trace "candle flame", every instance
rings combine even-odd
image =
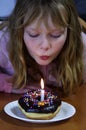
[[[44,89],[44,82],[42,78],[41,79],[41,89]]]

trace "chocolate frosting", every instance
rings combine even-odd
[[[25,94],[21,97],[20,98],[18,101],[18,102],[22,109],[23,109],[27,112],[36,113],[51,113],[55,112],[57,108],[61,105],[61,101],[58,97],[58,95],[52,92],[46,91],[45,92],[44,101],[41,101],[40,90],[34,90]]]

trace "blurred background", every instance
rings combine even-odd
[[[4,20],[7,19],[7,18],[11,13],[14,7],[15,7],[16,1],[17,0],[0,0],[0,20]]]
[[[77,11],[79,15],[82,19],[86,21],[86,0],[74,0]]]
[[[5,19],[10,15],[12,11],[15,6],[17,0],[0,0],[0,20],[4,20]],[[84,20],[86,21],[86,0],[74,0],[75,5],[79,16]]]

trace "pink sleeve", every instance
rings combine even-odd
[[[0,73],[0,92],[2,92],[11,93],[12,89],[12,83],[7,82],[8,79],[12,77],[6,74]]]
[[[83,79],[85,84],[86,82],[86,34],[82,32],[82,39],[84,47],[83,54],[83,59],[84,69],[83,73],[84,71],[83,75]]]
[[[13,88],[13,84],[7,81],[10,80],[11,76],[8,75],[3,73],[0,73],[0,92],[10,93],[21,94],[25,93],[30,89],[26,87],[25,88],[15,89]]]
[[[0,93],[1,92],[11,93],[12,88],[12,84],[8,82],[7,81],[8,78],[10,78],[12,77],[8,75],[11,75],[13,73],[13,69],[10,61],[8,55],[7,49],[6,49],[9,37],[7,33],[4,35],[3,34],[4,31],[0,31],[0,69],[3,68],[4,71],[5,69],[6,73],[7,73],[9,74],[2,73],[2,70],[0,70]]]

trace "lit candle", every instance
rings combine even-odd
[[[42,78],[41,80],[41,101],[45,100],[44,99],[44,82]]]

